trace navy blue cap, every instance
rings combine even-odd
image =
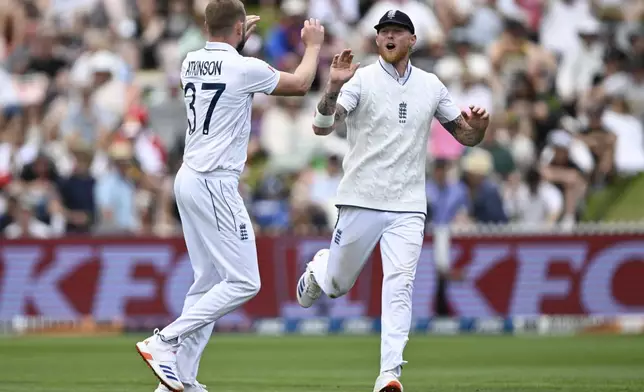
[[[415,29],[413,24],[411,20],[408,15],[401,11],[397,10],[390,10],[382,16],[378,24],[374,28],[378,31],[382,28],[388,25],[396,25],[404,27],[408,30],[413,34],[415,34]]]

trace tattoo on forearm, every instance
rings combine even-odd
[[[342,106],[340,105],[336,105],[335,111],[335,115],[334,119],[336,124],[342,123],[346,119],[347,113],[346,109]]]
[[[475,146],[480,143],[484,136],[486,130],[478,130],[469,125],[462,115],[459,115],[456,119],[447,123],[443,124],[443,127],[451,133],[457,141],[466,146]]]
[[[336,103],[339,96],[339,92],[326,92],[318,104],[318,110],[321,114],[326,115],[331,115],[336,109]]]

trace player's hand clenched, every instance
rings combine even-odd
[[[304,22],[304,26],[301,31],[301,37],[303,42],[305,46],[321,46],[324,40],[324,34],[325,36],[324,28],[321,24],[319,20],[312,18]]]
[[[342,53],[334,56],[330,69],[329,78],[329,83],[342,85],[352,78],[361,63],[353,63],[353,55],[351,49],[345,49]]]
[[[463,117],[471,127],[478,131],[485,131],[489,124],[490,119],[489,114],[486,109],[473,105],[469,106],[471,113],[472,114],[468,114],[465,110],[461,113]]]

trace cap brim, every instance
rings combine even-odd
[[[409,31],[413,34],[414,34],[414,32],[410,26],[404,23],[397,21],[391,20],[393,21],[388,21],[380,23],[374,26],[375,30],[378,31],[382,28],[389,25],[394,25],[403,27]]]

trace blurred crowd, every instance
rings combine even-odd
[[[374,25],[388,9],[400,9],[411,16],[419,38],[412,57],[413,65],[437,74],[464,111],[471,105],[485,106],[493,116],[483,144],[469,150],[460,145],[435,120],[428,145],[428,223],[462,225],[517,222],[522,227],[575,227],[590,193],[620,179],[644,173],[644,0],[258,0],[245,2],[248,12],[263,16],[258,33],[248,38],[243,55],[261,58],[283,71],[293,71],[303,51],[299,34],[305,17],[322,19],[327,35],[313,92],[304,98],[255,97],[247,167],[240,187],[258,233],[321,234],[332,230],[337,215],[333,200],[342,172],[342,159],[348,148],[344,134],[317,137],[311,132],[312,113],[322,90],[333,54],[350,47],[364,66],[377,60]],[[180,64],[186,53],[204,46],[203,12],[208,0],[2,0],[0,8],[0,237],[54,237],[76,233],[172,236],[182,232],[173,194],[173,178],[181,163],[186,125],[184,100],[179,81]]]

